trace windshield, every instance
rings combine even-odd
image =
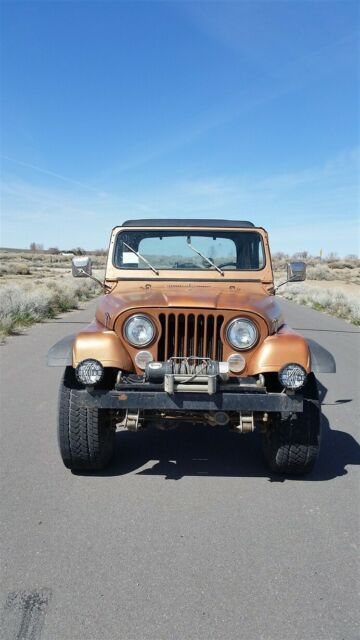
[[[152,268],[159,270],[216,270],[216,267],[224,271],[244,270],[248,271],[264,269],[265,264],[264,249],[261,235],[254,231],[193,231],[175,230],[145,230],[123,231],[118,234],[115,248],[114,261],[114,266],[120,269],[133,270],[148,270]]]

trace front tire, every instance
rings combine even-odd
[[[288,417],[284,418],[279,414],[275,417],[269,428],[263,436],[263,450],[265,459],[270,469],[274,472],[291,475],[308,473],[313,467],[317,459],[320,447],[321,421],[321,411],[316,380],[313,374],[310,374],[308,381],[303,390],[304,398],[304,405],[302,413],[293,414]]]
[[[58,430],[58,439],[61,456],[65,466],[73,471],[103,469],[108,463],[112,457],[115,445],[115,427],[111,411],[91,408],[80,407],[78,391],[82,388],[77,381],[72,367],[67,367],[60,386],[59,397]]]

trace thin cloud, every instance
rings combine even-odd
[[[96,188],[53,171],[40,167],[36,165],[12,158],[3,154],[0,154],[1,158],[8,161],[20,166],[31,169],[40,173],[53,177],[62,181],[82,188],[83,189],[91,191],[97,193],[97,195],[101,197],[108,194],[101,192]]]
[[[313,183],[319,184],[330,179],[340,179],[343,181],[352,180],[359,167],[359,159],[360,157],[359,148],[355,148],[348,151],[343,152],[325,162],[322,166],[315,166],[296,172],[282,174],[269,177],[258,183],[258,188],[276,191],[298,188],[300,186]]]
[[[181,217],[248,219],[269,229],[276,247],[291,252],[300,249],[318,251],[319,241],[313,232],[315,228],[322,229],[323,243],[327,250],[345,254],[357,251],[357,184],[356,173],[359,151],[355,149],[345,151],[324,161],[322,165],[307,167],[297,172],[264,176],[261,180],[257,175],[247,174],[212,176],[203,176],[197,180],[187,179],[170,183],[155,185],[139,191],[137,187],[101,200],[88,193],[71,189],[35,186],[17,179],[7,179],[3,187],[4,241],[8,247],[22,239],[22,245],[26,247],[30,243],[29,232],[36,235],[38,241],[50,246],[67,246],[72,238],[78,238],[75,243],[88,247],[104,245],[104,239],[98,239],[99,229],[101,236],[106,237],[111,228],[129,218],[144,217],[158,217],[166,219]],[[332,237],[327,231],[332,228]]]

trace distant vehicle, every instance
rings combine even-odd
[[[49,366],[66,366],[60,390],[58,431],[60,450],[64,464],[72,470],[104,468],[113,454],[116,425],[120,423],[129,430],[140,431],[151,422],[162,428],[178,426],[182,421],[228,427],[240,434],[261,430],[265,458],[271,470],[285,474],[304,473],[311,469],[318,455],[320,443],[320,405],[315,374],[319,372],[335,372],[333,357],[315,342],[307,340],[287,326],[276,298],[267,231],[248,222],[179,219],[174,221],[158,220],[132,220],[112,230],[104,284],[104,296],[100,299],[94,321],[76,335],[65,338],[51,348],[47,357]],[[92,277],[90,257],[73,258],[73,276]],[[306,267],[303,262],[288,263],[287,281],[305,280]]]

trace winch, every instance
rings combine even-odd
[[[171,394],[178,392],[208,393],[210,395],[216,393],[218,380],[225,381],[229,379],[229,364],[226,362],[216,362],[209,358],[190,356],[192,357],[174,357],[165,362],[151,362],[146,365],[145,374],[146,380],[151,383],[164,383],[164,389],[167,393]]]

